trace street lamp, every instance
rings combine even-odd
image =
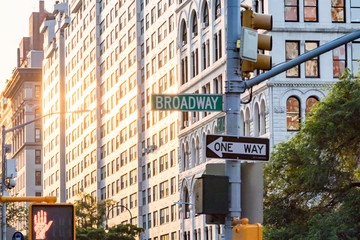
[[[50,113],[42,116],[21,124],[8,129],[7,130],[3,124],[2,129],[2,147],[1,145],[2,153],[2,173],[1,192],[3,197],[6,190],[6,187],[10,187],[6,184],[6,172],[7,168],[6,161],[6,153],[10,152],[10,146],[5,144],[5,142],[6,134],[9,133],[26,126],[30,124],[52,115],[55,114],[76,113],[80,113],[91,112],[91,110],[75,110],[77,111],[64,112],[60,112]],[[4,202],[2,206],[2,221],[1,225],[2,229],[2,239],[5,240],[6,238],[6,203]]]
[[[106,219],[105,231],[107,232],[109,230],[108,225],[108,220],[110,212],[112,209],[120,207],[124,208],[129,212],[130,216],[130,223],[131,225],[132,214],[131,212],[126,206],[117,204],[116,205],[112,205],[108,210],[107,212]]]

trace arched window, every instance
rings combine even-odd
[[[246,109],[245,120],[245,134],[243,135],[247,136],[250,136],[250,112],[249,108]]]
[[[198,160],[197,158],[196,160],[196,145],[195,140],[194,138],[191,144],[191,160],[190,160],[192,164],[191,164],[190,168],[196,166],[196,164]]]
[[[199,137],[196,138],[195,149],[195,165],[199,165],[200,163],[200,142]]]
[[[208,27],[209,25],[209,14],[208,5],[206,1],[204,5],[203,16],[203,22],[205,25],[205,27]]]
[[[184,171],[188,169],[189,169],[190,162],[189,155],[189,144],[187,143],[183,145],[183,161]]]
[[[187,29],[185,21],[183,21],[182,26],[182,31],[181,29],[182,33],[182,44],[185,45],[187,44]]]
[[[184,200],[185,204],[183,204],[184,208],[184,218],[186,219],[190,218],[190,207],[189,209],[190,204],[187,203],[190,203],[189,193],[186,187],[184,189]]]
[[[287,113],[287,130],[290,131],[298,131],[300,128],[300,104],[299,100],[295,97],[292,96],[287,99],[287,107],[286,105]]]
[[[310,112],[313,105],[319,101],[316,97],[312,96],[313,97],[309,97],[306,102],[306,114]]]
[[[215,0],[215,19],[219,18],[221,15],[221,0]]]
[[[244,113],[245,112],[241,111],[241,118],[240,127],[241,125],[240,134],[241,136],[245,136],[245,118]]]
[[[192,19],[192,38],[196,37],[198,35],[198,31],[197,16],[195,12],[194,12]]]
[[[260,128],[260,113],[258,104],[256,102],[254,109],[253,117],[254,121],[253,120],[254,126],[254,136],[258,136],[261,135],[260,130],[261,126]]]
[[[266,133],[266,108],[264,99],[261,103],[260,108],[260,135],[262,135]]]

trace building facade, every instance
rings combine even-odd
[[[1,96],[1,121],[3,126],[8,129],[33,120],[40,117],[42,114],[41,100],[42,96],[41,86],[42,82],[42,72],[41,68],[43,56],[42,47],[43,36],[39,31],[39,26],[48,13],[44,10],[44,1],[39,1],[39,11],[31,14],[29,20],[29,37],[23,37],[19,44],[17,51],[17,64],[12,73],[11,79],[8,80]],[[6,144],[11,145],[11,152],[6,155],[7,159],[13,158],[17,160],[17,169],[16,186],[10,190],[10,195],[19,197],[30,196],[42,196],[42,125],[41,121],[37,121],[17,130],[10,132],[6,135]],[[25,221],[18,221],[14,227],[20,231],[26,231],[27,225]],[[15,203],[19,206],[26,206],[29,204],[23,203]]]
[[[223,233],[222,225],[206,224],[204,216],[194,214],[194,185],[197,177],[206,172],[208,164],[221,164],[225,161],[205,158],[205,134],[224,134],[224,129],[219,124],[225,112],[160,112],[150,110],[151,93],[225,94],[226,80],[226,34],[233,26],[227,26],[225,16],[227,2],[223,0],[182,1],[166,0],[155,1],[75,0],[70,2],[59,2],[54,7],[54,17],[50,17],[42,24],[41,31],[45,36],[43,70],[43,114],[60,113],[51,115],[44,123],[43,139],[44,165],[44,195],[56,195],[63,201],[72,202],[78,199],[78,193],[83,191],[91,194],[99,200],[114,199],[119,207],[110,212],[109,224],[129,222],[145,228],[142,239],[166,240],[185,239],[220,239]],[[358,72],[359,43],[355,41],[300,65],[254,87],[251,95],[247,92],[242,95],[242,100],[251,102],[241,105],[242,135],[247,136],[270,138],[271,146],[284,141],[299,129],[312,105],[326,95],[326,87],[337,81],[346,65],[354,72]],[[358,28],[359,4],[356,0],[334,1],[280,1],[260,1],[243,1],[257,12],[273,14],[273,49],[270,53],[275,66]],[[262,189],[262,163],[246,163],[243,167],[256,169],[250,177],[258,177],[257,182]],[[121,205],[130,209],[132,220],[126,210]],[[175,204],[180,201],[187,204]]]
[[[346,66],[356,76],[359,71],[359,42],[354,41],[317,57],[272,78],[252,88],[252,97],[247,91],[242,96],[243,103],[251,100],[250,104],[241,104],[241,135],[246,136],[270,138],[271,147],[286,140],[299,130],[313,104],[322,99],[326,94],[326,88],[337,81]],[[226,25],[223,14],[226,8],[226,1],[215,0],[213,1],[179,1],[177,10],[178,36],[179,91],[183,93],[217,93],[220,85],[220,93],[224,93],[224,88],[226,84],[225,73],[226,38],[220,38],[232,29]],[[359,25],[359,3],[355,1],[303,1],[299,0],[291,1],[242,1],[242,3],[252,7],[255,12],[273,15],[273,29],[270,34],[273,38],[273,48],[270,53],[274,66],[292,59],[299,55],[346,34],[355,31]],[[206,133],[217,134],[222,127],[217,126],[218,119],[223,113],[185,112],[179,117],[181,122],[179,136],[180,158],[179,162],[180,174],[180,198],[182,202],[194,203],[194,184],[197,178],[206,171],[206,166],[215,161],[205,158],[205,137]],[[219,237],[218,233],[222,233],[222,227],[214,232],[217,225],[205,225],[205,217],[196,215],[194,209],[190,207],[183,207],[180,223],[183,239],[210,239]],[[243,185],[250,180],[261,190],[263,185],[262,176],[262,163],[247,163],[242,164],[241,172]],[[242,202],[247,202],[242,194]],[[251,207],[261,208],[260,204]],[[224,44],[218,47],[219,41]],[[221,84],[216,80],[222,79]],[[251,186],[241,186],[245,188]]]
[[[113,199],[119,207],[112,210],[109,215],[109,225],[128,222],[145,228],[142,238],[166,239],[178,237],[178,207],[174,202],[178,202],[178,160],[177,123],[178,112],[150,112],[150,94],[163,92],[172,93],[177,92],[175,47],[175,2],[171,1],[149,2],[133,1],[75,1],[57,3],[54,7],[55,17],[44,22],[40,31],[45,34],[44,46],[43,77],[43,114],[62,112],[58,115],[54,114],[44,122],[44,195],[59,196],[61,201],[73,202],[79,199],[79,192],[89,193],[99,200]],[[121,206],[127,207],[131,213],[132,220],[127,210]],[[63,115],[64,128],[60,128]],[[62,174],[66,182],[61,184]],[[64,148],[60,146],[64,139]]]

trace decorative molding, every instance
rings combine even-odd
[[[297,88],[301,87],[306,88],[318,88],[325,87],[331,85],[332,85],[337,81],[332,81],[334,82],[320,82],[316,83],[312,82],[269,82],[266,84],[270,87],[284,87]]]

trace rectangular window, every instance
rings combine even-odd
[[[351,0],[351,11],[350,9],[351,22],[360,22],[360,1],[358,0]]]
[[[331,10],[332,22],[345,22],[345,0],[331,0]]]
[[[41,164],[41,150],[35,150],[35,164]]]
[[[344,45],[337,48],[332,51],[333,55],[333,77],[335,78],[340,78],[343,72],[346,67],[346,46]]]
[[[298,22],[299,20],[299,7],[298,0],[285,0],[284,12],[285,16],[285,21],[288,22]]]
[[[305,62],[305,77],[319,77],[319,57],[317,56],[312,59]],[[306,41],[305,44],[305,52],[311,51],[319,46],[319,42],[317,41]]]
[[[41,132],[40,128],[35,128],[35,142],[41,142]]]
[[[317,22],[318,20],[318,0],[304,0],[304,21],[307,22]]]
[[[176,181],[175,177],[174,177],[170,179],[170,194],[174,194],[176,191],[176,184],[175,179]]]
[[[357,76],[359,74],[360,70],[360,42],[353,42],[352,45],[352,71],[355,76]]]
[[[35,171],[35,185],[37,186],[41,186],[41,181],[42,183],[41,178],[41,171]]]
[[[176,162],[175,155],[175,150],[172,150],[170,153],[170,167],[171,167],[175,166]]]
[[[286,61],[292,60],[293,59],[299,56],[300,52],[299,47],[300,44],[299,41],[286,41]],[[298,65],[286,71],[286,77],[300,77],[300,66]]]

